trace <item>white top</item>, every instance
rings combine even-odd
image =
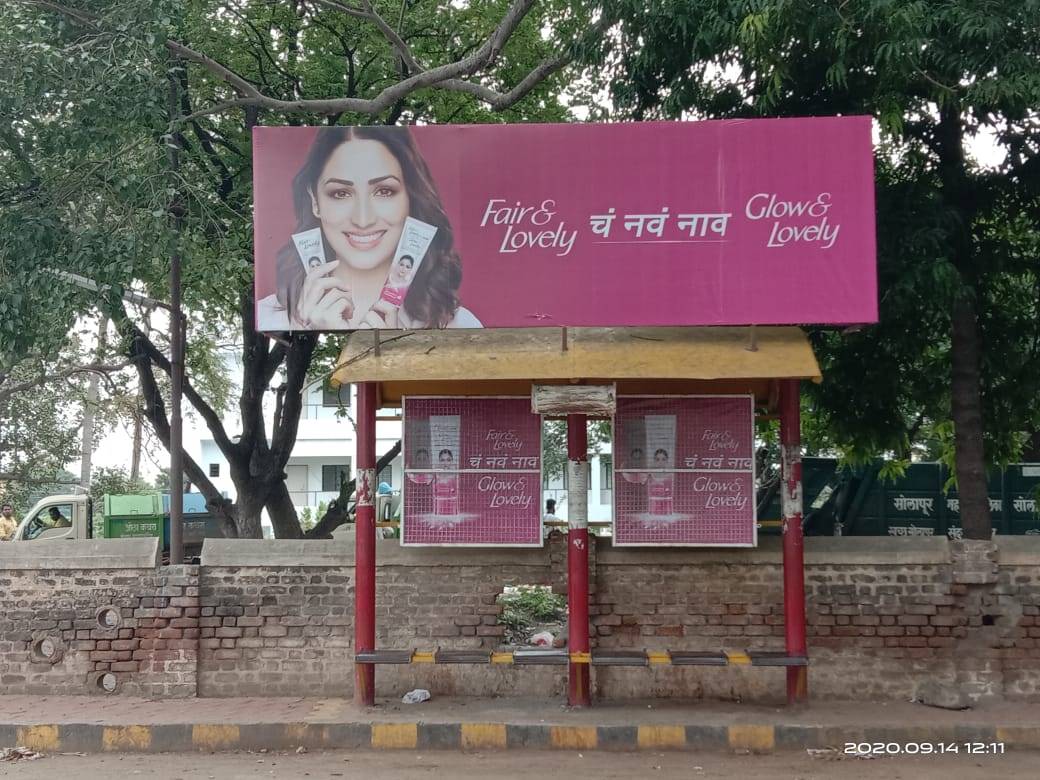
[[[262,332],[308,331],[312,329],[303,326],[299,323],[291,320],[287,311],[279,302],[276,295],[272,294],[260,300],[257,306],[257,329]],[[452,328],[483,328],[482,324],[476,316],[466,308],[459,306],[453,318],[445,327]],[[400,325],[405,329],[418,329],[419,325],[408,318],[402,308],[398,315]],[[370,329],[365,324],[361,329]]]

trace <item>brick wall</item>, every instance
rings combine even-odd
[[[197,589],[190,586],[197,581],[197,567],[170,567],[165,569],[27,570],[0,570],[0,589],[5,607],[0,613],[0,690],[6,693],[51,694],[101,693],[98,677],[110,672],[119,692],[143,696],[195,696],[198,631]],[[97,619],[101,610],[110,610],[119,617],[116,625],[105,627]]]
[[[207,553],[202,567],[92,569],[85,559],[64,568],[19,569],[8,554],[0,552],[0,583],[7,607],[0,616],[0,686],[8,693],[100,693],[95,678],[106,672],[116,676],[120,693],[159,696],[311,695],[349,696],[353,687],[353,550],[350,538],[326,542],[275,542],[220,540]],[[1040,539],[1020,538],[1000,549],[991,544],[928,539],[807,539],[806,576],[811,696],[850,698],[910,698],[933,686],[954,687],[968,697],[1040,698]],[[591,622],[594,649],[783,650],[782,574],[777,540],[766,540],[756,550],[616,549],[607,544],[593,545]],[[496,598],[507,585],[543,583],[565,593],[566,544],[558,534],[542,550],[400,548],[392,539],[377,544],[377,646],[395,648],[496,648],[503,637]],[[778,669],[661,667],[647,669],[597,668],[592,672],[596,694],[605,698],[649,697],[780,699],[784,693],[784,672]],[[377,668],[377,694],[396,696],[416,686],[441,695],[562,696],[566,672],[557,667],[423,666]],[[65,653],[53,664],[33,654],[34,643],[46,636],[59,642]],[[122,622],[111,630],[100,627],[95,616],[102,606],[117,609]]]
[[[339,567],[313,567],[293,566],[274,568],[217,566],[205,568],[201,584],[199,696],[274,695],[348,696],[352,690],[353,628],[352,607],[352,572]]]
[[[900,539],[808,539],[805,571],[811,694],[822,697],[911,699],[932,686],[954,686],[968,697],[1040,698],[1040,655],[1037,651],[1040,601],[1040,546],[1033,539],[1017,539],[1006,548],[999,566],[994,544],[919,539],[912,548]],[[644,648],[784,650],[782,572],[777,552],[760,549],[744,551],[603,551],[596,570],[598,589],[591,620],[598,648]],[[651,672],[648,686],[645,670],[597,669],[596,688],[603,696],[700,696],[734,698],[783,696],[783,670],[660,667]]]

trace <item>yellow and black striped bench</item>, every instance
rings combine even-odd
[[[354,660],[358,663],[379,664],[500,664],[521,666],[532,665],[566,665],[570,663],[588,663],[594,666],[729,666],[784,667],[808,666],[809,662],[807,656],[790,656],[783,652],[769,651],[728,651],[716,652],[665,650],[601,650],[590,653],[574,652],[558,649],[522,649],[507,651],[467,650],[447,650],[438,648],[434,650],[419,650],[382,649],[357,653]]]

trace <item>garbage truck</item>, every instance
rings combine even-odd
[[[101,513],[97,512],[91,497],[86,495],[55,495],[40,500],[21,521],[13,538],[18,543],[46,540],[140,537],[159,537],[164,554],[168,555],[170,538],[170,495],[157,493],[130,495],[105,495],[102,499]],[[208,512],[204,496],[198,493],[183,494],[183,539],[185,560],[199,558],[204,538],[224,537],[222,521]]]

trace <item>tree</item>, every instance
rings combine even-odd
[[[0,127],[0,189],[0,228],[12,238],[0,251],[5,290],[0,306],[0,363],[61,343],[72,321],[88,311],[102,311],[118,326],[124,353],[138,373],[143,416],[166,447],[170,441],[167,382],[171,368],[160,328],[151,326],[148,309],[124,298],[129,291],[164,300],[169,257],[182,254],[189,369],[183,396],[207,426],[230,467],[238,498],[233,504],[222,497],[196,462],[185,456],[186,477],[202,491],[230,535],[260,536],[260,511],[267,509],[278,537],[301,536],[302,530],[284,482],[284,469],[295,442],[304,385],[330,363],[336,342],[301,333],[274,340],[254,330],[251,260],[250,132],[258,124],[532,120],[557,121],[567,114],[556,98],[574,40],[588,32],[587,17],[562,0],[442,4],[431,0],[353,5],[329,0],[216,0],[187,4],[163,0],[95,0],[89,4],[18,0],[0,9],[0,61],[9,77],[0,87]],[[212,345],[233,337],[243,351],[236,431],[225,428],[218,380]],[[96,286],[88,291],[60,273],[45,293],[38,283],[40,269],[53,269],[57,257],[62,271],[88,277]],[[347,516],[339,511],[308,532],[319,537]],[[264,416],[264,399],[273,399],[274,419],[270,431]],[[180,163],[173,173],[166,155],[172,146]],[[40,323],[32,318],[41,308],[49,315]]]
[[[1037,308],[1038,129],[1034,107],[1040,103],[1038,72],[1040,5],[1032,0],[950,1],[851,0],[836,5],[797,0],[711,0],[699,3],[664,0],[651,4],[621,0],[601,8],[613,28],[597,58],[609,66],[611,92],[619,114],[633,118],[788,116],[861,113],[873,114],[884,139],[877,151],[881,325],[849,337],[819,330],[813,336],[826,380],[811,400],[836,441],[867,456],[887,451],[906,453],[913,441],[953,420],[953,454],[966,538],[990,539],[991,527],[986,488],[986,464],[1015,455],[1025,432],[1037,430],[1036,392],[1040,384],[1035,357],[1040,336]],[[990,131],[1007,156],[996,170],[983,170],[971,160],[966,147],[973,135]]]
[[[567,426],[565,420],[544,420],[542,430],[542,453],[543,475],[546,479],[555,479],[563,476],[567,463]],[[599,454],[603,444],[612,442],[612,428],[610,420],[589,420],[587,424],[588,450],[589,454]]]
[[[89,489],[90,495],[96,507],[102,507],[103,495],[125,495],[144,494],[154,492],[154,488],[142,480],[132,478],[127,470],[119,467],[101,467],[94,471]]]

